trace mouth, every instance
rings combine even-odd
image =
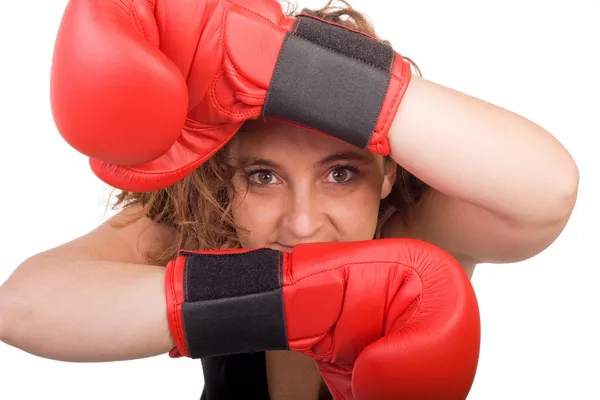
[[[285,252],[292,252],[293,248],[293,246],[286,245],[276,242],[270,247],[273,249]]]

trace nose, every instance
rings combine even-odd
[[[320,197],[318,192],[309,185],[306,187],[298,187],[290,192],[290,196],[286,199],[287,205],[283,220],[284,229],[287,230],[291,240],[300,241],[307,241],[316,237],[323,228],[327,218],[323,208],[325,202]]]

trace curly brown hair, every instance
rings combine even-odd
[[[226,145],[200,167],[180,181],[166,188],[151,192],[132,192],[122,191],[117,194],[113,209],[127,208],[132,205],[141,205],[141,212],[135,218],[148,217],[155,223],[170,226],[177,235],[174,245],[164,253],[147,255],[148,261],[154,264],[164,265],[175,256],[180,249],[188,249],[209,250],[239,248],[240,244],[236,232],[236,225],[232,217],[229,193],[233,192],[232,181],[235,171],[235,167]],[[428,186],[403,168],[398,165],[396,182],[389,196],[382,200],[379,210],[378,231],[386,220],[397,213],[407,218],[412,207],[422,196]],[[355,10],[344,0],[330,0],[323,8],[316,10],[303,9],[304,13],[351,28],[376,38],[375,31],[367,16]],[[288,15],[298,15],[295,5],[289,1],[285,1]],[[410,58],[404,57],[413,67],[421,77],[420,69]],[[382,41],[389,45],[389,41]],[[393,162],[390,158],[386,162]]]

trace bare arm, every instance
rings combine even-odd
[[[512,262],[522,260],[537,254],[553,242],[567,223],[576,201],[579,177],[577,166],[567,151],[552,135],[536,124],[514,113],[478,99],[417,77],[413,77],[389,133],[393,159],[434,189],[417,208],[414,223],[408,227],[400,226],[398,219],[390,221],[385,230],[387,236],[414,236],[436,243],[461,258],[479,262]]]
[[[2,340],[8,344],[42,357],[67,361],[107,361],[143,358],[168,352],[173,346],[167,323],[164,289],[164,267],[145,264],[143,253],[150,246],[166,246],[168,235],[144,218],[122,228],[113,227],[107,222],[88,234],[56,248],[36,255],[23,262],[0,288],[0,317],[2,328]],[[123,211],[110,222],[121,222],[131,211]]]

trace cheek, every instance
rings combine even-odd
[[[369,240],[372,239],[376,229],[380,202],[380,188],[372,184],[368,184],[358,187],[350,193],[340,199],[329,201],[327,206],[330,219],[338,233],[341,241]]]
[[[271,199],[270,200],[252,193],[243,191],[233,198],[232,207],[232,213],[234,221],[238,227],[237,234],[242,247],[260,247],[269,244],[277,227],[278,219],[278,204]]]

